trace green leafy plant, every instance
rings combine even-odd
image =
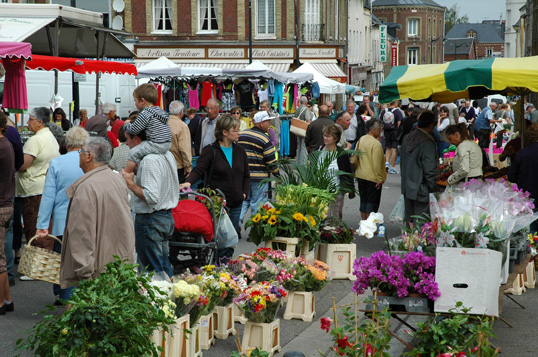
[[[262,350],[257,347],[248,351],[244,354],[242,354],[236,351],[232,352],[231,357],[245,357],[243,356],[252,357],[269,357],[269,352]]]
[[[329,217],[325,220],[324,220],[320,226],[320,239],[322,243],[335,244],[347,244],[351,243],[354,239],[354,231],[348,227],[346,223],[342,220],[336,217]]]
[[[157,356],[162,347],[156,347],[150,339],[155,329],[169,330],[169,325],[175,322],[174,315],[166,312],[166,301],[156,296],[160,291],[150,285],[150,276],[137,276],[136,265],[130,264],[116,256],[114,261],[106,266],[106,271],[94,279],[82,281],[69,301],[68,307],[60,314],[52,306],[48,306],[49,314],[45,309],[43,320],[30,329],[26,340],[21,339],[17,341],[18,350],[32,350],[37,356],[105,356],[109,355],[124,356]]]
[[[445,353],[459,353],[463,352],[465,356],[481,356],[486,357],[495,356],[501,351],[491,346],[490,339],[496,337],[492,331],[493,327],[493,320],[488,317],[468,314],[471,309],[463,307],[462,302],[457,302],[455,308],[450,310],[451,316],[442,318],[438,313],[434,318],[423,320],[417,324],[417,331],[413,333],[406,330],[406,332],[415,337],[417,341],[415,348],[406,354],[406,356],[436,356]]]
[[[333,352],[340,356],[353,356],[357,357],[362,356],[390,357],[390,353],[386,352],[389,350],[392,337],[388,331],[390,326],[390,312],[386,309],[381,312],[374,311],[371,317],[363,320],[359,323],[356,309],[352,310],[352,306],[346,306],[341,311],[344,317],[344,321],[338,321],[342,324],[339,328],[337,322],[327,318],[320,319],[322,329],[330,333],[333,337],[334,344],[331,348]],[[336,326],[331,330],[332,324]]]

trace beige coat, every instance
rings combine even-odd
[[[355,150],[362,154],[359,158],[354,154],[351,159],[351,162],[355,170],[354,177],[377,183],[378,182],[384,183],[386,181],[387,173],[385,169],[385,158],[382,146],[378,139],[369,134],[362,136],[356,145]]]
[[[172,140],[170,152],[173,154],[176,161],[177,168],[179,169],[183,168],[187,172],[191,172],[192,163],[191,140],[190,132],[188,126],[178,117],[174,115],[170,115],[169,121],[169,125],[172,136]]]
[[[454,173],[448,177],[448,183],[452,185],[467,177],[473,177],[482,176],[483,173],[482,169],[483,159],[481,148],[476,143],[470,140],[464,140],[458,145],[452,165]]]
[[[117,255],[122,259],[133,261],[135,246],[134,226],[128,202],[128,189],[122,176],[112,171],[106,166],[101,166],[85,174],[72,184],[66,191],[67,195],[70,200],[63,239],[60,273],[60,284],[63,289],[77,284],[84,279],[92,279],[104,271],[106,265],[114,260],[113,256]]]

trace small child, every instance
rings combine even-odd
[[[168,124],[169,114],[164,111],[159,107],[155,105],[158,99],[158,94],[157,89],[151,84],[147,83],[139,86],[134,90],[133,95],[137,109],[140,111],[134,124],[128,123],[124,125],[125,132],[131,135],[137,135],[144,131],[146,132],[146,139],[140,144],[129,150],[127,165],[123,168],[125,173],[133,173],[136,166],[142,159],[145,156],[149,154],[163,154],[170,150],[171,146],[171,132]]]

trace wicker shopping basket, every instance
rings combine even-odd
[[[21,258],[18,268],[19,273],[26,275],[34,279],[48,282],[56,284],[59,284],[59,277],[61,254],[50,250],[30,245],[35,240],[37,236],[34,236],[26,245]],[[54,236],[48,234],[48,237],[52,238],[61,243],[61,240]]]

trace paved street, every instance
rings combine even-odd
[[[333,296],[338,304],[353,302],[352,281],[331,281],[322,291],[315,293],[317,315],[311,324],[297,320],[287,321],[282,319],[283,309],[278,313],[281,320],[281,344],[284,352],[291,350],[300,350],[307,356],[319,356],[318,348],[325,354],[331,345],[330,336],[320,329],[319,317],[329,316]],[[41,282],[25,282],[17,280],[16,285],[11,289],[16,307],[14,313],[9,313],[5,316],[0,316],[0,356],[13,356],[16,340],[24,336],[25,331],[35,324],[41,317],[38,313],[48,304],[53,302],[52,288],[50,284]],[[502,317],[514,325],[513,330],[500,322],[495,322],[495,330],[498,340],[493,343],[502,349],[504,356],[534,356],[535,320],[537,309],[533,304],[538,295],[534,288],[520,296],[515,296],[516,300],[524,305],[527,309],[522,309],[511,301],[505,298]],[[387,183],[383,189],[381,211],[387,218],[399,197],[400,175],[389,175]],[[356,241],[358,256],[369,255],[373,252],[385,248],[383,239],[375,237],[371,241],[361,237]],[[225,340],[217,340],[216,344],[208,351],[204,351],[204,356],[229,356],[236,347],[232,337]],[[346,200],[344,220],[353,227],[358,227],[358,209],[359,199]],[[390,352],[392,356],[400,356],[405,351],[401,343],[393,339]],[[236,253],[251,252],[256,248],[253,243],[249,243],[242,239]],[[399,234],[399,226],[387,222],[387,236],[393,237]],[[392,319],[392,328],[401,337],[410,340],[403,331],[403,326]],[[236,324],[241,337],[243,325]],[[365,296],[359,296],[360,301]],[[409,318],[410,322],[416,318]]]

